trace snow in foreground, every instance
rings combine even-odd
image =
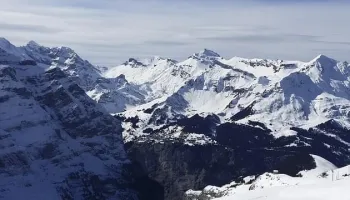
[[[349,200],[350,198],[349,187],[350,189],[350,180],[348,177],[347,179],[330,182],[323,182],[320,184],[300,185],[292,186],[284,186],[269,188],[270,189],[252,191],[244,193],[238,193],[234,195],[220,198],[217,198],[217,200],[232,200],[230,199],[239,200],[248,200],[252,199],[267,200]]]
[[[257,177],[252,176],[244,178],[241,183],[233,182],[222,187],[208,186],[202,191],[196,191],[190,190],[186,192],[187,199],[196,200],[212,199],[219,200],[251,200],[255,199],[262,200],[350,200],[350,165],[342,168],[335,169],[333,165],[319,156],[313,156],[316,162],[317,168],[313,170],[300,172],[300,177],[293,177],[282,174],[266,173]]]

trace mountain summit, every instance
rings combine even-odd
[[[321,54],[320,54],[311,61],[309,62],[312,63],[320,63],[322,65],[334,65],[338,62],[337,61],[325,55]]]
[[[199,53],[193,54],[200,57],[219,57],[221,56],[217,53],[211,50],[204,48],[206,49],[201,50]]]
[[[28,46],[34,48],[40,47],[40,45],[34,41],[32,40],[28,42],[26,46]]]

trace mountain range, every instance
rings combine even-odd
[[[17,47],[1,37],[0,47],[0,199],[119,199],[186,199],[185,192],[190,189],[201,190],[208,185],[220,186],[246,176],[257,175],[276,170],[290,176],[297,176],[301,171],[314,169],[317,165],[314,154],[338,167],[350,164],[350,63],[337,61],[324,55],[320,55],[308,62],[279,60],[234,58],[227,59],[208,49],[193,54],[183,61],[176,61],[168,58],[154,57],[147,59],[131,58],[120,65],[112,67],[98,67],[83,59],[69,47],[44,47],[31,40],[26,46]]]

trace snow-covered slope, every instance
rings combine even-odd
[[[249,124],[250,121],[257,121],[264,124],[266,128],[270,129],[275,137],[291,134],[290,127],[296,127],[308,129],[330,120],[334,120],[346,128],[350,128],[350,65],[346,62],[338,62],[323,55],[318,56],[309,62],[274,60],[234,58],[227,60],[221,57],[215,52],[206,49],[198,53],[194,54],[184,61],[178,62],[157,57],[147,62],[132,59],[120,66],[111,68],[103,73],[104,76],[112,78],[124,74],[127,80],[145,90],[146,103],[127,110],[123,115],[127,117],[139,117],[145,124],[139,124],[141,128],[149,128],[151,119],[155,114],[147,115],[138,111],[147,109],[158,110],[163,110],[163,115],[171,119],[178,115],[191,116],[198,114],[204,116],[212,113],[219,116],[222,123],[234,121],[238,123]],[[131,130],[136,134],[141,134],[143,130]]]
[[[224,59],[214,52],[206,49],[182,61],[178,62],[157,58],[146,61],[132,59],[124,64],[105,71],[103,75],[112,78],[123,74],[132,83],[146,89],[146,103],[129,109],[116,115],[123,121],[124,139],[135,153],[135,161],[145,164],[145,168],[158,181],[165,183],[167,179],[177,183],[181,186],[167,186],[167,195],[175,199],[179,198],[179,193],[189,186],[201,190],[205,183],[219,184],[229,177],[234,178],[238,175],[231,173],[232,170],[247,176],[251,164],[262,166],[252,170],[256,173],[275,167],[292,176],[296,170],[289,167],[304,169],[310,167],[308,155],[313,154],[321,156],[332,162],[337,166],[343,166],[350,163],[350,118],[349,73],[350,65],[346,62],[338,62],[323,55],[318,56],[309,62],[240,58]],[[211,152],[219,146],[239,153],[235,156],[228,156],[234,159],[232,166],[227,161],[213,161]],[[187,161],[186,166],[176,166],[179,159],[185,160],[190,152],[203,148],[203,153],[193,155],[194,162]],[[210,166],[222,169],[218,173],[226,174],[213,177],[205,173],[214,170]],[[260,161],[257,163],[245,160],[245,152],[252,152],[251,159]],[[185,177],[191,180],[193,176],[198,178],[182,184],[180,180]],[[203,161],[209,165],[200,167],[197,162]],[[285,160],[285,154],[297,153]],[[194,174],[189,173],[194,166],[198,167]],[[159,145],[163,145],[170,149],[159,150]],[[168,159],[169,151],[176,155]],[[149,154],[158,157],[156,162]],[[258,156],[264,151],[263,160]],[[160,167],[155,169],[154,163],[158,163]],[[165,169],[160,166],[174,166]],[[179,178],[175,178],[172,174],[177,174]],[[225,153],[220,149],[221,155]]]
[[[246,177],[239,181],[228,184],[221,187],[209,186],[205,187],[202,191],[196,191],[190,190],[186,192],[187,200],[208,200],[212,199],[221,200],[242,199],[246,200],[250,199],[283,200],[291,199],[295,200],[314,199],[319,199],[326,200],[337,199],[345,200],[350,199],[350,195],[347,191],[350,184],[350,166],[346,166],[338,169],[330,162],[318,156],[313,156],[316,163],[316,168],[309,171],[303,171],[301,177],[292,177],[284,174],[272,173],[265,173],[257,177],[253,176]]]

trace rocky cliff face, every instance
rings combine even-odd
[[[144,103],[144,94],[140,91],[139,87],[129,83],[125,78],[125,76],[121,75],[117,77],[110,78],[106,78],[101,75],[101,71],[89,62],[83,59],[73,50],[67,47],[55,47],[51,48],[42,46],[32,41],[25,46],[19,48],[20,51],[29,58],[41,65],[55,67],[59,68],[85,91],[91,98],[104,107],[111,113],[115,113],[124,111],[127,105],[135,105]]]
[[[111,116],[91,99],[85,93],[77,84],[69,79],[60,69],[54,68],[45,72],[34,66],[1,66],[0,73],[0,124],[1,132],[0,159],[1,193],[0,198],[9,199],[137,199],[137,194],[132,188],[133,178],[129,169],[130,163],[126,155],[121,135],[120,122]]]
[[[277,169],[284,173],[295,175],[299,171],[305,169],[311,169],[315,166],[310,155],[294,152],[256,149],[234,149],[219,145],[202,145],[188,146],[181,143],[175,143],[166,141],[162,143],[138,142],[128,144],[128,154],[133,161],[140,164],[152,178],[164,186],[164,198],[170,200],[181,199],[185,198],[184,193],[190,188],[201,189],[208,185],[223,185],[242,176],[250,174],[256,174]],[[293,166],[289,166],[292,162]]]
[[[183,118],[172,124],[173,127],[178,126],[179,133],[173,128],[166,127],[151,131],[151,135],[140,137],[126,144],[128,155],[135,163],[139,163],[144,170],[155,180],[163,185],[165,190],[165,199],[185,199],[184,193],[188,188],[200,190],[209,185],[220,186],[248,175],[256,175],[277,170],[281,173],[296,176],[300,171],[315,168],[315,161],[310,155],[319,155],[329,160],[339,166],[343,166],[350,162],[349,149],[349,131],[330,121],[309,130],[293,128],[297,135],[284,136],[276,138],[266,129],[232,123],[216,124],[215,116],[203,118],[198,116],[190,118]],[[206,135],[205,139],[199,135]]]

